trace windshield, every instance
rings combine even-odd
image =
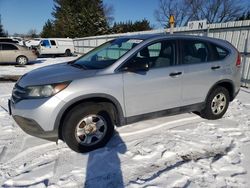
[[[74,66],[83,67],[83,68],[92,69],[102,69],[107,67],[111,65],[124,55],[126,53],[137,45],[143,41],[138,39],[121,38],[123,39],[118,39],[110,41],[98,47],[80,58],[73,63]]]

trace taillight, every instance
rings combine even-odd
[[[240,67],[241,63],[241,56],[239,52],[238,55],[236,63],[236,66],[239,67]]]

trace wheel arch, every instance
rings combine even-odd
[[[67,48],[66,49],[64,53],[67,55],[71,55],[72,53],[71,49]]]
[[[16,59],[16,63],[19,57],[24,57],[28,60],[26,61],[29,62],[29,58],[25,55],[21,54],[17,56]]]
[[[58,135],[59,139],[62,139],[62,135],[61,132],[64,119],[67,113],[73,108],[78,105],[82,103],[104,103],[106,107],[107,107],[111,114],[110,113],[112,119],[115,123],[117,126],[121,126],[125,124],[125,120],[123,111],[121,105],[117,99],[116,99],[112,96],[105,94],[89,94],[91,95],[82,96],[74,99],[66,104],[60,111],[57,116],[55,123],[54,130],[58,130]]]
[[[227,79],[223,80],[221,80],[215,83],[210,89],[206,97],[206,100],[204,101],[207,101],[208,97],[213,90],[215,88],[219,86],[226,88],[228,90],[230,98],[230,102],[233,101],[235,94],[235,87],[232,81]]]

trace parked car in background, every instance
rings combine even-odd
[[[0,37],[0,42],[5,42],[18,44],[19,42],[16,40],[11,39],[13,38]]]
[[[16,45],[17,44],[19,44],[21,46],[25,46],[24,39],[20,37],[10,37],[13,41],[17,41]]]
[[[87,152],[103,146],[109,141],[113,134],[115,126],[120,126],[146,119],[154,118],[184,112],[197,112],[204,118],[213,120],[221,118],[227,110],[229,102],[233,100],[240,90],[241,66],[241,60],[239,52],[227,41],[205,37],[178,35],[135,35],[112,40],[98,47],[74,61],[45,67],[32,71],[20,78],[14,87],[9,105],[9,110],[17,123],[25,132],[38,137],[56,141],[60,139],[64,140],[70,148],[78,152]]]
[[[38,47],[41,41],[41,39],[39,38],[36,38],[32,39],[25,41],[25,46],[29,48],[34,49]]]
[[[24,65],[28,63],[29,62],[35,61],[37,57],[34,52],[30,50],[27,48],[21,46],[14,43],[0,42],[0,63],[11,63],[15,62],[19,64],[20,65]]]
[[[72,39],[68,38],[48,38],[46,39],[42,39],[37,49],[38,54],[41,55],[56,55],[63,54],[67,56],[71,56],[74,51],[74,44]]]

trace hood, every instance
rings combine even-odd
[[[51,65],[36,69],[22,76],[18,82],[18,86],[25,87],[35,85],[44,85],[48,84],[57,83],[79,79],[87,77],[94,76],[98,70],[86,70],[77,68],[70,65],[66,63],[62,63],[62,64]]]

